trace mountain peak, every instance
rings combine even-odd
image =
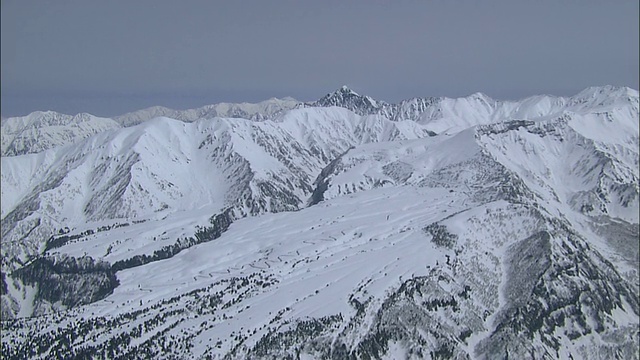
[[[586,88],[573,97],[578,98],[585,98],[608,97],[632,96],[637,97],[638,95],[638,91],[625,86],[605,85],[600,86],[591,86]]]
[[[323,99],[334,98],[341,98],[347,96],[349,97],[354,96],[361,96],[361,95],[351,89],[347,86],[346,85],[342,85],[342,86],[334,91],[329,93],[323,97]]]
[[[345,85],[343,85],[337,90],[326,95],[311,105],[314,106],[319,106],[323,107],[336,106],[346,108],[355,112],[361,115],[376,113],[381,104],[375,100],[368,96],[363,96],[355,92]]]
[[[360,95],[358,94],[347,86],[346,85],[342,85],[339,89],[334,92],[336,93],[338,92],[343,93],[347,93],[356,95]]]

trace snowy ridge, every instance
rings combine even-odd
[[[308,107],[343,107],[359,115],[381,115],[393,121],[411,120],[426,124],[430,134],[459,131],[474,125],[494,123],[514,119],[531,119],[549,116],[556,116],[564,112],[577,112],[582,114],[596,108],[619,108],[626,103],[631,105],[631,112],[638,110],[638,91],[630,88],[608,86],[587,88],[572,98],[549,96],[534,96],[518,101],[498,101],[480,93],[457,99],[440,97],[412,98],[393,104],[360,95],[347,87],[343,86],[337,90],[326,95],[317,101],[304,103],[291,98],[278,99],[274,98],[258,103],[220,103],[187,110],[177,110],[157,106],[117,116],[112,119],[100,118],[88,114],[66,115],[50,111],[33,113],[23,117],[2,118],[2,156],[12,156],[38,152],[51,148],[77,142],[96,133],[115,128],[133,126],[158,117],[166,117],[186,122],[217,117],[238,118],[260,121],[276,118],[293,109]]]
[[[480,93],[473,94],[467,97],[455,99],[443,98],[423,113],[418,121],[427,125],[428,129],[436,133],[451,133],[462,130],[475,125],[489,124],[512,120],[531,120],[556,117],[566,113],[575,113],[584,115],[600,111],[612,111],[622,108],[632,113],[623,118],[633,118],[633,113],[637,114],[638,104],[638,91],[624,87],[604,86],[606,87],[592,87],[584,90],[575,96],[567,98],[547,95],[534,96],[517,101],[498,101]]]
[[[74,142],[78,139],[86,138],[95,134],[108,130],[119,128],[119,124],[112,119],[96,117],[92,115],[84,113],[73,116],[48,111],[46,112],[35,112],[23,117],[7,118],[2,121],[1,145],[2,157],[19,155],[29,153],[36,153],[54,147]]]
[[[259,121],[271,118],[284,111],[297,107],[299,102],[290,98],[280,99],[274,98],[258,103],[220,103],[187,110],[175,110],[159,106],[149,108],[117,116],[112,119],[96,117],[92,115],[83,113],[73,116],[50,111],[42,112],[38,111],[23,117],[2,118],[2,156],[12,156],[40,152],[44,150],[77,142],[99,132],[117,128],[133,126],[158,117],[166,117],[186,122],[191,122],[201,119],[218,117],[241,118]]]
[[[415,99],[397,107],[359,95],[344,87],[322,99],[324,104],[281,112],[266,120],[211,118],[188,122],[159,117],[130,127],[101,132],[75,144],[34,154],[2,158],[2,306],[3,358],[89,357],[200,358],[233,359],[266,358],[435,358],[482,359],[506,358],[640,359],[638,249],[639,167],[638,92],[629,88],[595,87],[570,98],[539,96],[516,102],[495,101],[479,93],[460,99]]]
[[[295,108],[300,102],[291,98],[279,99],[273,98],[268,100],[257,103],[221,103],[209,105],[194,109],[182,110],[175,110],[164,107],[158,106],[136,111],[115,117],[114,120],[125,126],[133,126],[157,117],[166,117],[187,122],[192,122],[199,119],[216,117],[239,118],[254,120],[263,120],[271,118],[284,111]]]
[[[515,101],[505,101],[495,100],[484,94],[478,93],[459,98],[433,97],[408,99],[395,104],[379,101],[357,93],[344,86],[315,102],[304,104],[310,107],[321,107],[336,106],[343,107],[361,115],[380,114],[394,121],[403,120],[413,120],[425,125],[432,134],[457,132],[476,125],[498,123],[503,121],[536,119],[556,117],[566,113],[577,113],[582,115],[600,111],[618,111],[615,109],[623,109],[630,112],[631,117],[638,112],[638,91],[626,87],[604,86],[587,88],[571,98],[548,95],[538,95]]]

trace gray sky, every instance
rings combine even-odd
[[[23,115],[36,110],[53,110],[69,113],[88,112],[106,117],[154,105],[183,109],[219,102],[259,101],[272,97],[290,96],[302,100],[314,100],[344,84],[363,94],[391,102],[415,96],[463,96],[479,91],[499,99],[516,99],[535,94],[573,95],[587,86],[610,84],[639,88],[639,0],[556,0],[310,1],[23,1],[1,1],[1,88],[3,116]]]

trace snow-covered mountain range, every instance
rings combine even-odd
[[[299,102],[291,98],[279,99],[274,98],[256,104],[246,103],[237,104],[227,103],[221,103],[188,110],[175,110],[159,106],[149,108],[117,116],[112,119],[99,118],[85,113],[72,116],[49,111],[43,112],[35,112],[23,117],[2,118],[2,125],[1,129],[2,141],[1,146],[2,156],[12,156],[39,152],[51,148],[77,142],[105,130],[133,126],[158,117],[166,117],[187,122],[192,122],[199,119],[216,117],[241,118],[259,121],[265,119],[270,118],[282,112],[299,106]]]
[[[517,101],[498,101],[479,93],[463,98],[415,98],[391,105],[343,87],[313,103],[273,99],[257,104],[221,104],[181,111],[157,107],[109,119],[84,114],[70,116],[44,111],[2,121],[2,358],[102,357],[165,358],[446,358],[469,359],[520,358],[638,358],[639,290],[639,96],[634,89],[608,86],[589,88],[572,97],[537,96]]]

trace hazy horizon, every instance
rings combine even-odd
[[[153,106],[186,109],[222,102],[258,102],[274,97],[292,97],[301,101],[313,101],[345,84],[359,93],[392,103],[411,97],[443,96],[459,98],[479,91],[499,100],[515,100],[538,94],[571,96],[588,87],[606,85],[639,87],[638,22],[638,1],[536,2],[493,0],[480,3],[464,0],[457,2],[348,2],[330,1],[313,3],[248,1],[240,3],[194,1],[188,5],[168,1],[110,2],[61,1],[37,3],[3,0],[1,15],[2,117],[18,116],[39,110],[51,110],[69,114],[85,112],[100,116],[114,116]]]

